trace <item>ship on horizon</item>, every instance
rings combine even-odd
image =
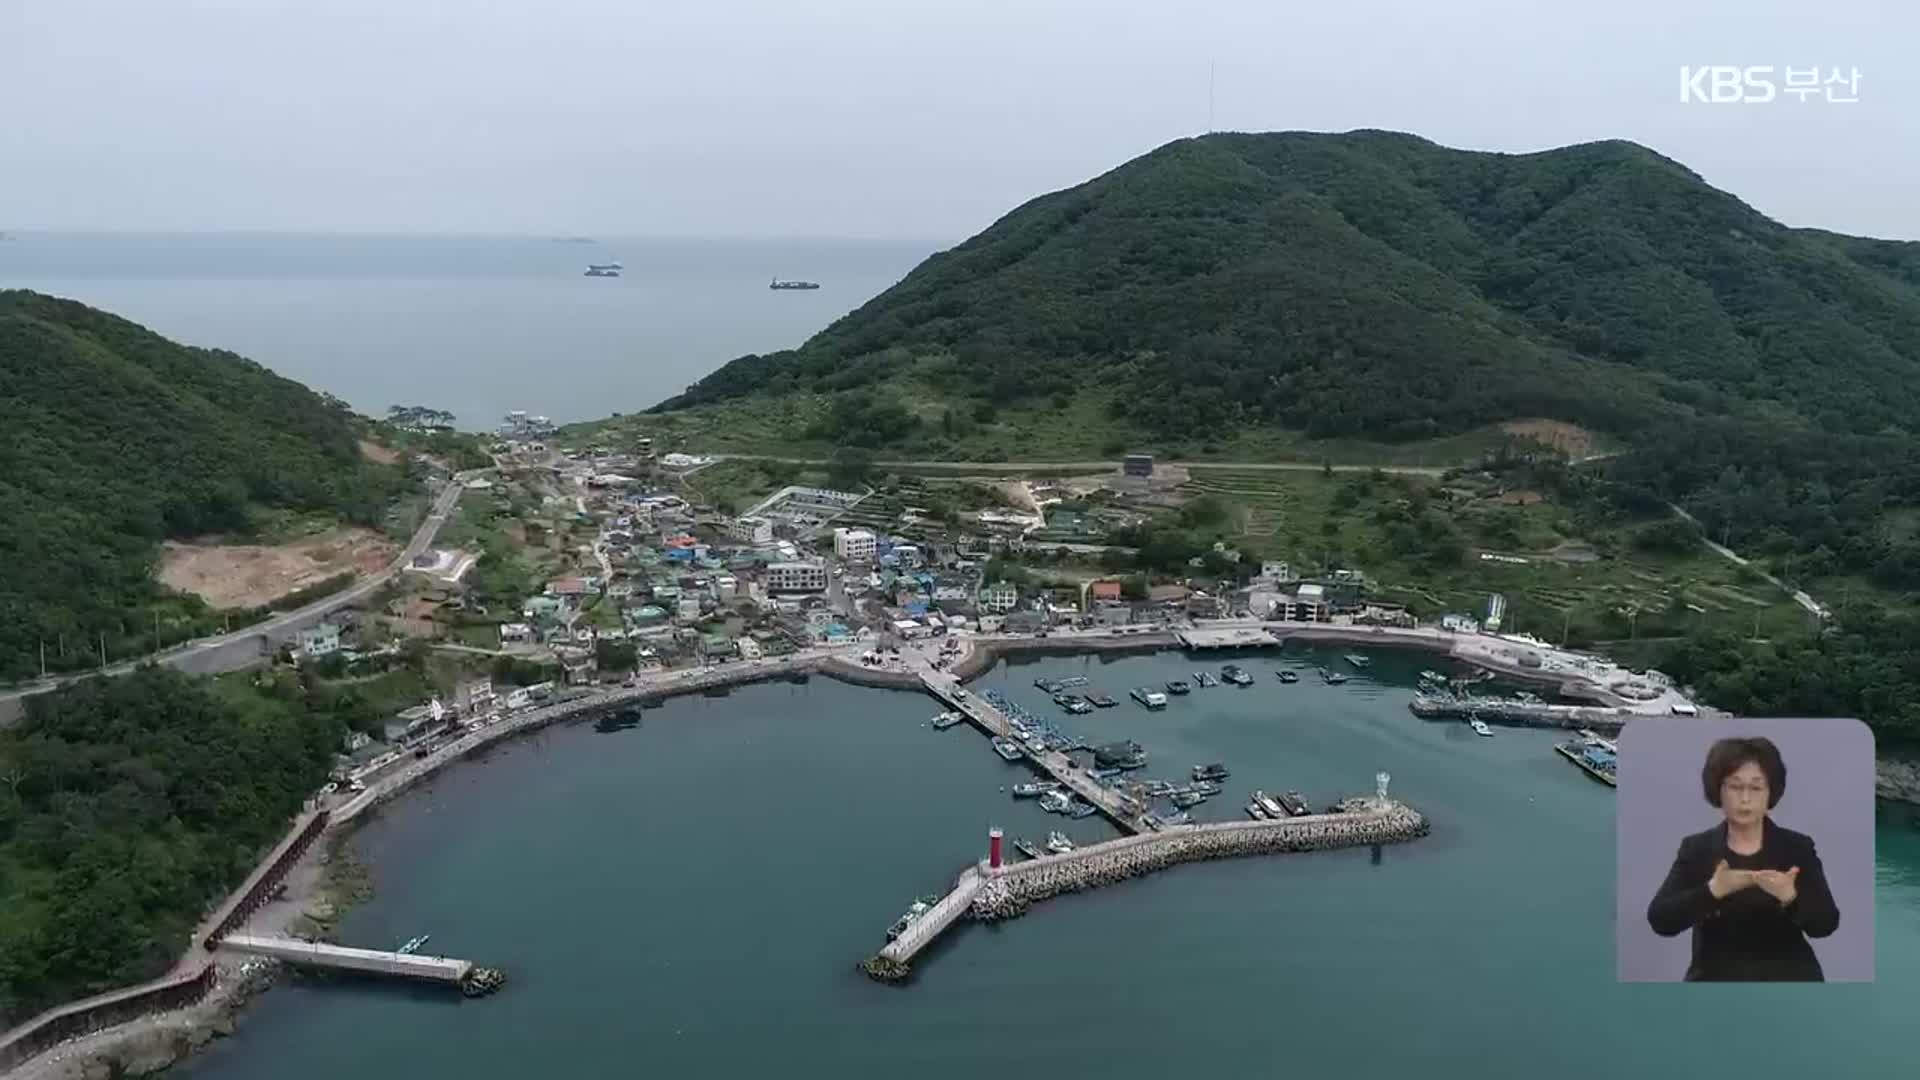
[[[611,263],[601,264],[589,264],[584,276],[618,277],[624,266],[620,262],[616,261]]]
[[[801,280],[784,280],[775,278],[771,280],[769,288],[775,290],[815,290],[820,288],[819,283]]]

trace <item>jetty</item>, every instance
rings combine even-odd
[[[1106,786],[1076,767],[1067,754],[1057,750],[1041,751],[1028,747],[1024,758],[1067,790],[1094,806],[1124,832],[1137,834],[1148,830],[1142,818],[1146,808],[1123,792]],[[994,704],[970,693],[960,686],[960,680],[951,674],[922,666],[918,676],[928,692],[965,717],[978,729],[990,736],[1017,738],[1011,719]]]
[[[1408,705],[1410,712],[1423,719],[1452,720],[1480,719],[1486,722],[1512,726],[1572,728],[1618,731],[1636,714],[1627,710],[1531,702],[1505,698],[1423,695],[1415,697]]]
[[[965,914],[980,922],[1018,917],[1033,903],[1061,894],[1115,883],[1183,862],[1236,856],[1313,851],[1404,842],[1425,835],[1430,827],[1425,817],[1411,807],[1384,797],[1385,774],[1374,797],[1343,800],[1344,811],[1289,818],[1177,826],[1082,847],[1070,852],[1009,864],[1000,862],[999,838],[995,836],[988,858],[961,871],[949,893],[878,953],[860,965],[869,976],[882,981],[900,981],[910,976],[912,959]]]
[[[455,987],[472,996],[497,988],[500,979],[497,972],[461,959],[357,948],[286,938],[229,933],[221,942],[222,948],[233,952],[261,956],[299,965],[437,983]]]
[[[1278,647],[1283,645],[1283,640],[1264,629],[1253,627],[1228,627],[1224,628],[1196,628],[1177,630],[1174,636],[1182,647],[1189,650],[1242,649]]]

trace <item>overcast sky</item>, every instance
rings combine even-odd
[[[1920,239],[1920,96],[1911,62],[1920,34],[1920,4],[1904,0],[1342,0],[1241,2],[786,0],[781,2],[558,0],[0,0],[0,228],[850,236],[959,241],[1031,195],[1076,183],[1172,139],[1208,129],[1210,63],[1214,66],[1212,126],[1232,130],[1394,128],[1460,147],[1520,151],[1617,136],[1649,144],[1786,223]],[[1859,71],[1858,102],[1680,103],[1679,66],[1709,64]]]

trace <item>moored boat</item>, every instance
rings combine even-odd
[[[1219,681],[1212,675],[1204,671],[1196,671],[1194,674],[1194,684],[1203,688],[1217,686]]]
[[[1190,773],[1195,781],[1215,781],[1227,779],[1231,774],[1224,763],[1218,762],[1194,766]]]
[[[1297,791],[1290,790],[1279,797],[1277,801],[1288,814],[1295,816],[1305,816],[1311,814],[1311,806],[1304,797]]]
[[[1281,804],[1263,791],[1256,790],[1252,797],[1254,804],[1258,805],[1268,816],[1277,819],[1287,816],[1287,812]]]
[[[1299,678],[1298,673],[1291,669],[1283,669],[1277,672],[1279,681],[1283,683],[1297,683]]]
[[[963,713],[956,711],[949,711],[937,715],[932,722],[932,727],[937,730],[944,730],[964,722],[966,718]]]
[[[1474,717],[1469,719],[1468,723],[1477,736],[1491,737],[1494,733],[1486,723],[1478,718]]]
[[[1072,807],[1072,797],[1065,793],[1057,790],[1050,790],[1040,796],[1039,805],[1042,810],[1051,813],[1065,813]]]
[[[1018,761],[1024,753],[1020,743],[1005,736],[995,736],[992,740],[993,749],[1007,761]]]
[[[1344,654],[1343,659],[1349,664],[1357,669],[1365,669],[1370,663],[1370,658],[1360,654]]]
[[[1056,854],[1064,854],[1074,850],[1074,843],[1062,833],[1056,830],[1050,831],[1046,849]]]
[[[1130,691],[1130,696],[1139,703],[1151,710],[1158,710],[1167,706],[1167,696],[1163,693],[1144,687],[1136,687]]]
[[[1016,783],[1011,790],[1014,797],[1019,798],[1035,798],[1057,790],[1059,786],[1057,782],[1051,781],[1035,781],[1029,782]]]
[[[1166,689],[1168,693],[1175,695],[1184,695],[1190,693],[1192,687],[1185,680],[1175,679],[1166,682]]]
[[[1329,684],[1339,684],[1347,681],[1347,676],[1339,672],[1322,667],[1318,670],[1324,681]]]
[[[1264,820],[1268,818],[1268,815],[1262,807],[1254,802],[1250,802],[1245,808],[1247,815],[1251,818],[1257,820]]]
[[[1230,664],[1222,666],[1221,677],[1224,681],[1243,687],[1252,684],[1254,678],[1237,665]]]
[[[1030,841],[1023,838],[1014,840],[1014,846],[1017,850],[1028,858],[1035,859],[1042,857],[1040,849]]]

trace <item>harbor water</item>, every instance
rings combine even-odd
[[[182,1068],[194,1080],[307,1080],[405,1075],[417,1079],[604,1078],[678,1069],[694,1076],[1170,1076],[1198,1068],[1348,1075],[1712,1075],[1727,1068],[1728,1032],[1791,1031],[1737,1066],[1746,1078],[1906,1072],[1911,1004],[1920,985],[1920,835],[1904,811],[1883,811],[1879,834],[1877,985],[1687,987],[1615,984],[1611,937],[1614,794],[1551,752],[1555,732],[1502,729],[1491,739],[1407,712],[1415,673],[1434,658],[1379,653],[1343,686],[1324,685],[1312,669],[1338,655],[1294,654],[1305,674],[1293,685],[1273,677],[1281,657],[1165,654],[1117,658],[1071,657],[1002,665],[977,682],[1095,742],[1136,739],[1151,757],[1145,775],[1183,780],[1194,764],[1225,761],[1233,775],[1196,819],[1239,817],[1251,789],[1300,790],[1315,804],[1371,789],[1376,770],[1434,822],[1430,837],[1397,847],[1202,863],[1040,905],[1021,919],[990,927],[961,923],[920,959],[904,988],[875,984],[856,970],[915,896],[942,892],[963,864],[983,854],[990,825],[1041,843],[1056,828],[1083,842],[1116,835],[1099,817],[1067,822],[1006,791],[1031,773],[1002,761],[970,725],[934,732],[931,698],[813,679],[668,701],[624,732],[576,724],[504,746],[383,810],[352,842],[372,870],[376,894],[342,920],[341,942],[384,948],[430,932],[431,950],[508,969],[507,990],[479,1002],[427,990],[289,978],[252,1005],[237,1030]],[[1257,677],[1252,686],[1199,688],[1150,713],[1126,694],[1225,663],[1238,661]],[[1069,718],[1032,681],[1078,674],[1122,704]]]

